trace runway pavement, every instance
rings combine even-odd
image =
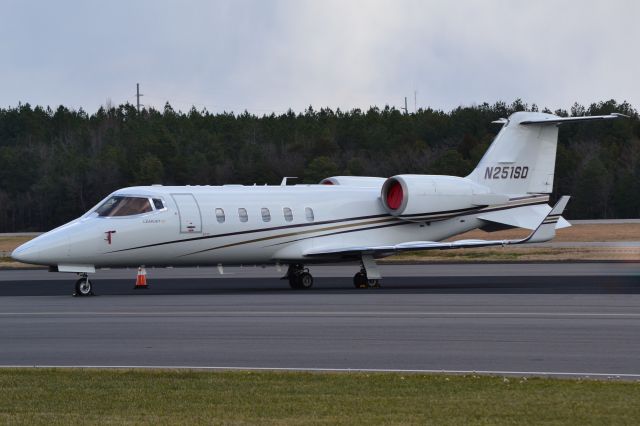
[[[94,281],[98,297],[70,298],[74,276],[36,271],[0,271],[0,365],[119,366],[238,368],[422,370],[517,372],[521,374],[550,373],[588,375],[623,375],[640,378],[640,263],[570,264],[388,265],[383,267],[384,288],[358,291],[351,286],[355,265],[311,266],[317,282],[311,291],[291,291],[275,268],[227,268],[221,277],[215,268],[149,269],[150,290],[132,291],[135,270],[100,271]]]

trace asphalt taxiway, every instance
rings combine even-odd
[[[382,289],[355,290],[350,283],[354,265],[311,266],[317,282],[311,291],[292,291],[275,268],[226,268],[223,276],[215,268],[149,269],[150,290],[132,290],[136,270],[100,271],[93,281],[98,297],[70,297],[74,276],[43,271],[0,271],[0,366],[106,366],[305,369],[341,369],[514,372],[524,374],[557,373],[561,375],[617,375],[640,378],[640,263],[401,265],[382,266],[384,280]]]

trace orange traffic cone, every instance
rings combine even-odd
[[[138,271],[136,281],[134,289],[147,289],[148,287],[147,281],[146,278],[146,270],[143,265],[137,269],[139,270]]]

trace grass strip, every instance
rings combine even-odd
[[[537,261],[541,262],[604,261],[640,261],[640,248],[636,247],[572,247],[550,248],[533,248],[522,246],[520,247],[512,247],[482,248],[438,251],[434,250],[407,252],[399,254],[384,259],[379,263],[410,262],[422,263],[435,262],[451,262],[455,263],[474,262],[524,262]]]
[[[456,424],[637,424],[640,420],[640,382],[458,376],[382,373],[225,372],[50,369],[2,369],[0,373],[0,423],[7,424],[263,424]]]

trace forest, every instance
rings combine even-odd
[[[211,113],[205,110],[175,111],[168,102],[163,109],[145,108],[139,111],[131,104],[102,107],[93,114],[60,106],[54,109],[26,104],[0,109],[0,232],[45,231],[81,215],[114,190],[128,186],[156,184],[170,185],[279,184],[283,176],[298,176],[297,183],[316,183],[325,177],[336,175],[390,176],[401,173],[466,175],[473,169],[499,130],[492,121],[522,110],[538,111],[538,106],[517,100],[509,104],[504,102],[459,107],[449,112],[426,107],[407,114],[393,107],[341,110],[307,108],[304,112],[257,116],[249,113]],[[640,218],[640,121],[637,111],[629,103],[610,100],[583,106],[576,103],[567,110],[545,111],[564,116],[594,115],[615,112],[630,115],[629,119],[581,124],[563,124],[560,130],[553,198],[563,194],[573,195],[565,217],[576,219],[623,218]]]

